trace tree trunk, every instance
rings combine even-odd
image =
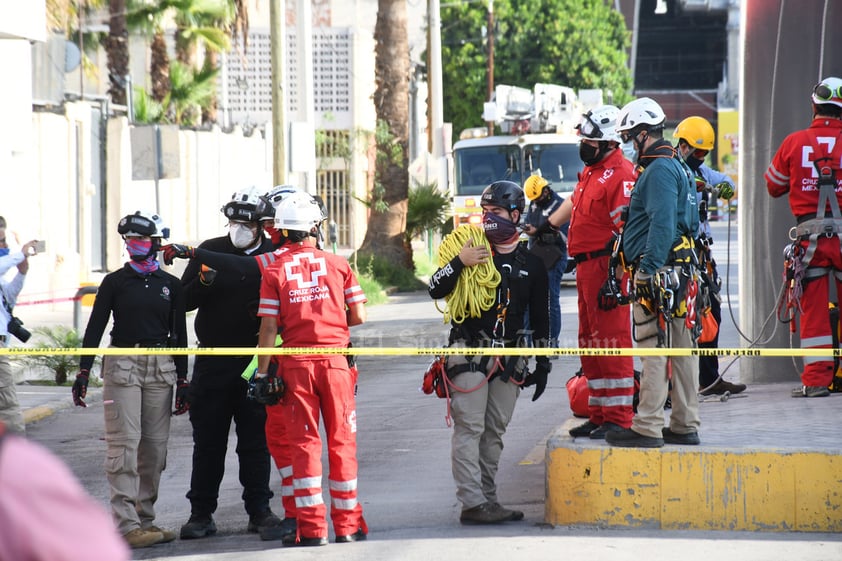
[[[218,121],[218,99],[215,92],[208,100],[206,105],[202,107],[202,116],[201,120],[202,124],[216,124]],[[204,64],[206,69],[214,69],[219,67],[219,53],[209,49],[205,54]]]
[[[151,53],[150,58],[150,77],[152,84],[152,98],[159,102],[163,102],[170,91],[171,87],[169,75],[169,60],[166,43],[164,36],[163,31],[159,30],[155,33],[150,49]]]
[[[407,0],[378,0],[378,11],[374,36],[376,44],[375,51],[375,77],[376,89],[373,97],[378,121],[387,123],[390,139],[378,138],[376,173],[375,181],[383,187],[382,199],[388,206],[387,210],[379,211],[373,207],[370,213],[366,235],[359,252],[366,255],[374,254],[410,270],[414,269],[411,250],[404,242],[408,195],[408,149],[409,73],[410,63],[407,26]],[[396,157],[383,157],[393,153]]]
[[[108,92],[111,98],[112,103],[119,105],[127,105],[126,78],[129,71],[128,33],[126,25],[126,0],[109,0],[109,34],[104,43],[107,54],[107,62],[109,78],[109,87]]]

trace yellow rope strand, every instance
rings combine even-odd
[[[500,274],[494,266],[493,262],[490,258],[486,263],[464,268],[460,274],[454,290],[445,297],[445,309],[441,310],[436,301],[436,309],[444,314],[444,323],[452,322],[459,324],[469,317],[480,317],[483,311],[491,309],[496,304],[496,290],[501,280]],[[474,246],[484,245],[491,255],[492,249],[481,227],[466,224],[460,226],[442,240],[438,253],[438,266],[443,267],[459,254],[463,246],[472,238]]]

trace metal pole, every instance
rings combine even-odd
[[[446,161],[444,157],[443,108],[443,94],[441,56],[441,31],[440,4],[439,0],[430,0],[428,5],[430,26],[430,72],[429,76],[431,92],[430,98],[431,102],[430,112],[432,116],[430,132],[432,139],[432,155],[438,169],[437,184],[440,189],[445,189],[447,185],[447,174]]]
[[[270,38],[272,82],[272,119],[273,141],[273,180],[275,185],[284,184],[287,176],[285,131],[283,68],[284,64],[285,18],[285,0],[270,0]]]
[[[488,0],[487,30],[488,50],[487,77],[487,97],[486,101],[490,102],[494,93],[494,27],[493,4],[493,0]],[[490,120],[487,124],[488,128],[488,136],[494,136],[494,122]]]

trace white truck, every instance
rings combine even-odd
[[[453,172],[451,187],[454,215],[454,227],[466,223],[479,224],[480,218],[479,197],[484,188],[494,181],[509,180],[521,185],[530,175],[539,174],[550,182],[553,190],[565,196],[572,192],[583,166],[578,154],[579,137],[574,132],[583,112],[602,103],[602,90],[581,90],[578,95],[569,87],[537,83],[532,90],[499,84],[495,90],[495,100],[484,104],[483,119],[497,123],[505,135],[481,136],[485,128],[467,129],[453,147]]]

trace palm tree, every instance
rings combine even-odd
[[[109,81],[109,87],[108,92],[111,97],[112,103],[119,105],[126,105],[127,99],[126,84],[126,77],[129,72],[128,32],[126,18],[127,0],[109,0],[109,33],[104,44],[106,50]]]
[[[411,248],[404,242],[408,200],[408,164],[407,160],[410,62],[407,27],[407,9],[406,0],[378,0],[378,11],[374,35],[375,41],[375,77],[376,89],[373,97],[378,121],[378,131],[375,135],[378,155],[375,174],[375,202],[370,213],[367,232],[359,253],[363,255],[376,255],[409,270],[414,270]]]

